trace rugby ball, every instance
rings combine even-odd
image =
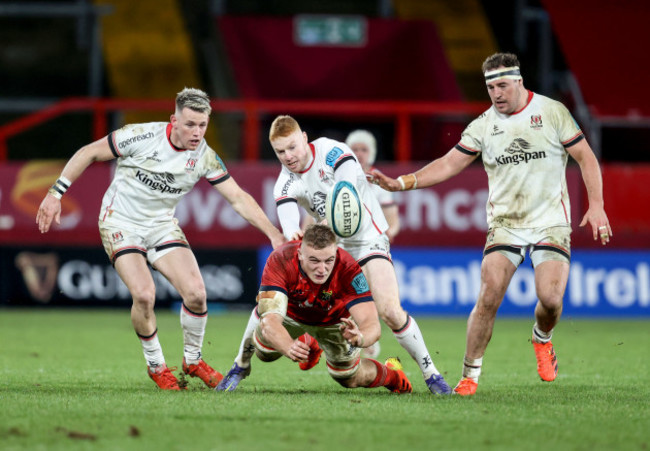
[[[326,197],[326,218],[329,225],[337,236],[344,238],[352,237],[359,229],[361,225],[363,212],[363,207],[355,186],[348,182],[344,181],[339,181],[331,188]]]

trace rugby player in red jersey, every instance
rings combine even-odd
[[[411,385],[398,363],[393,358],[385,365],[373,360],[360,357],[362,348],[372,345],[379,339],[381,330],[376,307],[360,266],[346,251],[338,247],[336,236],[328,226],[317,224],[308,227],[301,241],[294,241],[284,244],[271,253],[265,266],[257,299],[260,322],[254,332],[253,340],[256,354],[260,360],[267,362],[276,360],[283,356],[300,363],[301,369],[308,369],[316,365],[324,351],[328,371],[331,377],[344,387],[385,387],[391,391],[399,393],[411,392]]]

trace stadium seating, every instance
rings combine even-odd
[[[367,39],[364,45],[343,47],[339,46],[308,46],[297,43],[294,35],[295,17],[223,16],[216,19],[242,97],[266,99],[334,99],[377,100],[381,99],[461,101],[461,92],[448,62],[434,23],[430,21],[411,21],[367,18]],[[460,130],[443,122],[424,119],[413,123],[414,158],[430,159],[433,149],[448,150],[458,138]]]
[[[604,117],[626,117],[632,119],[640,117],[650,117],[650,91],[646,87],[650,64],[645,56],[639,52],[643,42],[648,43],[648,24],[650,20],[650,2],[616,2],[605,0],[543,0],[542,3],[550,15],[553,29],[565,56],[568,66],[577,79],[586,102],[593,115]]]

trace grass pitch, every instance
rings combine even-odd
[[[502,450],[550,449],[555,450],[646,450],[650,448],[649,416],[650,392],[650,322],[640,320],[618,321],[562,320],[553,338],[561,370],[555,383],[541,383],[536,373],[534,355],[529,340],[533,320],[498,318],[485,358],[478,393],[472,398],[430,396],[417,367],[387,330],[383,330],[381,361],[392,355],[400,356],[415,391],[409,395],[395,395],[384,389],[344,389],[329,378],[323,361],[311,371],[303,372],[286,359],[270,363],[253,360],[253,372],[234,393],[215,393],[191,378],[187,392],[163,392],[148,377],[139,343],[131,327],[129,310],[0,310],[0,450],[100,449],[113,450],[330,450],[345,449],[370,450]],[[436,364],[452,386],[459,380],[465,343],[465,318],[417,318]],[[203,349],[205,360],[223,373],[230,368],[248,318],[246,313],[211,314]],[[168,365],[181,367],[182,343],[178,314],[158,311],[159,335]]]

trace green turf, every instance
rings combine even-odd
[[[543,383],[537,378],[530,339],[531,319],[498,319],[485,359],[478,393],[473,398],[435,397],[429,394],[417,368],[385,328],[382,343],[382,358],[399,354],[415,389],[412,395],[394,395],[383,389],[344,389],[329,378],[324,363],[305,373],[286,359],[270,363],[253,362],[253,374],[233,393],[215,393],[192,378],[187,392],[162,392],[147,377],[142,351],[131,327],[128,310],[0,310],[0,449],[57,449],[286,450],[443,450],[452,449],[645,450],[650,448],[650,377],[650,323],[646,321],[597,321],[562,319],[554,338],[561,371],[555,383]],[[437,365],[451,385],[459,380],[465,339],[465,318],[437,319],[417,318]],[[231,313],[210,315],[204,347],[204,359],[224,373],[231,365],[248,315]],[[178,315],[164,311],[158,312],[159,335],[168,364],[181,366],[182,348]]]

